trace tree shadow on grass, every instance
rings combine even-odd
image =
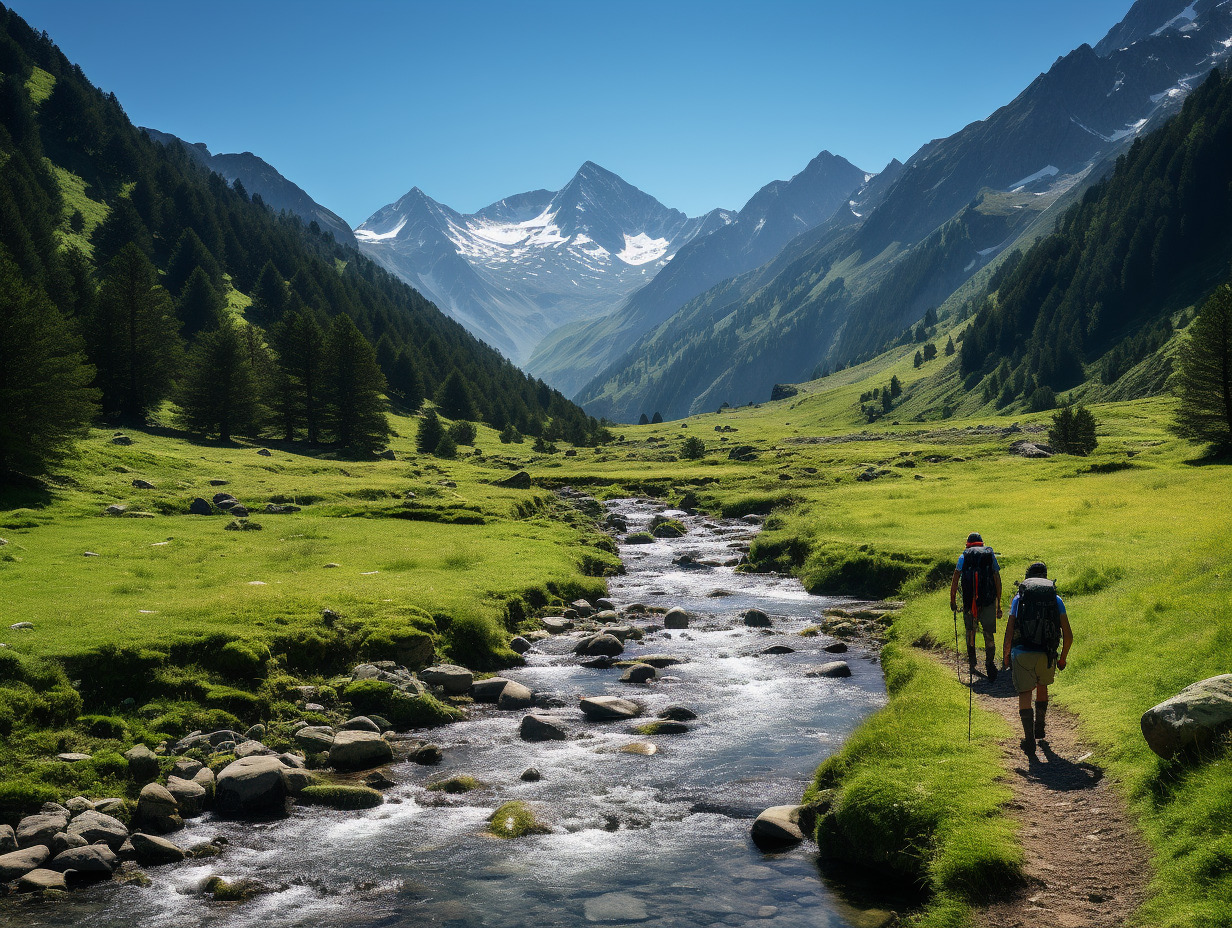
[[[0,474],[0,513],[20,509],[30,509],[35,510],[45,508],[53,500],[52,487],[44,480],[26,475],[18,474]]]
[[[1211,466],[1227,466],[1232,465],[1232,449],[1226,448],[1222,449],[1209,449],[1203,454],[1197,457],[1185,460],[1182,463],[1188,466],[1196,467]]]

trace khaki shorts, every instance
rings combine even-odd
[[[997,622],[997,603],[992,603],[985,606],[976,607],[978,620],[984,635],[991,638],[995,635]],[[973,618],[970,611],[963,612],[965,626],[969,633],[973,626]]]
[[[1055,665],[1051,662],[1048,654],[1042,652],[1020,651],[1012,655],[1012,677],[1015,690],[1020,693],[1027,692],[1039,686],[1046,686],[1052,684],[1055,678]]]

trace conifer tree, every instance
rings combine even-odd
[[[451,419],[473,420],[479,416],[469,386],[455,367],[442,383],[436,394],[436,403],[442,414]]]
[[[135,244],[127,244],[112,260],[103,279],[95,312],[87,327],[88,334],[87,349],[97,369],[104,414],[117,414],[130,421],[141,422],[151,410],[167,397],[182,351],[172,300],[166,290],[157,283],[157,274],[149,260]]]
[[[416,439],[416,448],[422,454],[430,454],[435,451],[444,434],[444,429],[439,417],[434,408],[430,408],[420,419]]]
[[[642,412],[640,416],[638,421],[638,425],[647,425],[651,423],[646,413]]]
[[[340,314],[333,319],[326,341],[325,362],[325,383],[328,400],[327,413],[328,428],[335,441],[343,447],[359,451],[373,451],[386,443],[390,432],[381,395],[386,385],[377,363],[374,349],[358,330],[348,315]]]
[[[153,241],[147,228],[129,197],[120,197],[113,203],[107,217],[94,231],[92,236],[93,254],[97,267],[104,269],[125,246],[133,245],[146,257],[153,255]]]
[[[1189,339],[1181,349],[1175,389],[1181,401],[1177,411],[1176,430],[1181,436],[1210,444],[1221,451],[1232,450],[1232,285],[1223,284],[1205,303],[1189,327]]]
[[[944,351],[945,356],[948,357],[952,356],[955,352],[955,346],[952,335],[950,336],[947,341]]]
[[[181,295],[184,287],[196,269],[200,269],[205,273],[209,282],[216,291],[221,291],[223,282],[222,271],[214,257],[191,227],[184,230],[170,256],[163,283],[172,294]]]
[[[282,427],[285,440],[291,441],[301,429],[306,431],[307,442],[319,444],[322,424],[322,400],[325,358],[325,335],[313,314],[302,307],[288,314],[274,330],[274,345],[279,357],[273,379],[273,403],[277,418]]]
[[[412,413],[418,411],[425,398],[425,388],[421,377],[409,352],[403,349],[398,354],[394,362],[392,373],[389,377],[390,385],[401,396],[403,405]]]
[[[252,304],[249,311],[250,319],[266,328],[280,319],[287,305],[287,288],[285,282],[271,260],[266,262],[259,273],[252,292]]]
[[[97,409],[97,391],[89,386],[95,373],[85,360],[83,341],[70,328],[62,315],[43,293],[26,285],[17,266],[0,250],[0,344],[11,346],[0,355],[0,484],[15,473],[39,473],[65,455],[76,437],[84,434]]]
[[[215,329],[222,323],[225,309],[224,301],[213,286],[205,270],[198,266],[191,273],[177,302],[177,313],[182,325],[182,334],[187,338],[192,338],[200,332]]]
[[[663,422],[663,418],[660,412],[656,411],[651,418],[651,424],[660,424]]]
[[[176,399],[179,406],[177,420],[181,426],[192,432],[218,436],[221,441],[229,442],[234,434],[251,434],[259,423],[262,411],[259,399],[258,378],[249,348],[237,323],[227,320],[218,327],[201,334],[189,353],[185,375],[177,391]]]

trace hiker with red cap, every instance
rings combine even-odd
[[[975,628],[978,623],[981,629],[985,646],[987,679],[991,684],[997,677],[995,638],[997,621],[1002,615],[1002,587],[999,566],[993,549],[985,544],[980,533],[973,532],[968,537],[965,549],[958,559],[952,580],[950,595],[952,612],[957,610],[957,594],[961,585],[969,670],[973,676],[976,672]]]

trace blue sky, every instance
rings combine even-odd
[[[354,226],[414,186],[465,213],[520,190],[561,187],[584,161],[592,159],[668,204],[695,216],[715,206],[739,208],[762,184],[794,174],[825,148],[871,171],[996,110],[1071,48],[1096,41],[1127,12],[1131,0],[946,0],[699,2],[332,2],[137,2],[133,0],[12,0],[13,9],[50,36],[102,89],[115,92],[133,121],[209,145],[213,152],[254,151]]]

